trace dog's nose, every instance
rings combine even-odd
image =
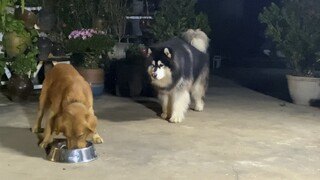
[[[155,72],[153,72],[152,75],[153,78],[156,78],[157,77],[157,73]]]

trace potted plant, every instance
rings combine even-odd
[[[5,54],[1,58],[1,74],[3,74],[3,70],[6,65],[9,68],[12,74],[7,83],[8,92],[11,100],[27,100],[29,96],[33,89],[33,85],[31,79],[32,74],[36,69],[37,64],[36,60],[38,52],[36,44],[38,34],[37,34],[36,30],[31,28],[27,29],[24,22],[21,20],[17,20],[14,15],[8,12],[6,8],[11,7],[18,1],[12,0],[7,1],[2,1],[0,9],[1,17],[0,28],[2,33],[4,34],[2,43]],[[24,1],[21,1],[22,14],[24,10]]]
[[[0,19],[1,17],[0,26],[0,32],[3,36],[3,34],[12,32],[14,30],[13,26],[18,26],[19,28],[23,27],[23,24],[21,24],[21,21],[14,21],[12,14],[9,13],[8,8],[10,8],[14,9],[14,4],[18,1],[16,0],[2,0],[0,4]],[[1,53],[0,58],[0,80],[5,71],[4,68],[5,68],[7,63],[5,55]],[[25,47],[21,41],[23,42],[25,40],[21,40],[24,38],[19,38],[14,41],[11,41],[13,45],[15,42],[18,46],[22,44],[21,48],[20,50],[16,49],[17,51],[22,52]],[[5,50],[3,48],[4,45],[3,38],[0,43],[1,47],[1,51]],[[25,0],[20,0],[22,1],[19,1],[22,7],[24,7],[24,1]],[[23,11],[24,8],[21,10]]]
[[[99,10],[98,12],[99,3],[96,3],[102,0],[93,1],[91,0],[68,0],[70,1],[62,0],[57,0],[54,8],[55,12],[54,12],[57,16],[57,30],[67,36],[73,31],[76,30],[92,28],[94,24],[94,20],[96,16],[98,16]]]
[[[65,45],[66,51],[72,53],[73,57],[71,60],[74,65],[78,67],[78,70],[90,84],[93,91],[94,95],[100,95],[103,93],[104,85],[104,67],[106,60],[102,59],[108,52],[112,50],[115,42],[113,36],[109,35],[104,32],[93,29],[81,29],[79,30],[75,30],[70,33],[67,40],[66,39]]]
[[[117,41],[113,49],[112,53],[109,53],[109,57],[115,59],[120,59],[125,58],[125,52],[128,47],[129,47],[129,43],[123,42],[122,41],[125,36],[127,24],[127,20],[126,18],[128,11],[128,0],[100,0],[99,8],[99,12],[104,15],[106,23],[106,28],[109,34],[110,32],[115,37]]]
[[[14,57],[20,54],[24,53],[24,52],[31,43],[31,37],[28,31],[28,30],[25,29],[24,22],[20,20],[15,19],[13,15],[9,14],[8,14],[5,19],[2,28],[3,35],[3,39],[2,44],[4,49],[9,57]]]
[[[37,63],[36,60],[38,52],[38,50],[36,46],[34,44],[34,46],[29,49],[28,49],[26,53],[17,55],[11,63],[9,63],[9,67],[12,73],[12,75],[9,80],[7,84],[8,91],[9,95],[9,98],[14,101],[20,101],[27,100],[29,97],[33,89],[33,84],[31,80],[32,75],[36,70]]]
[[[107,24],[108,31],[110,31],[117,38],[118,42],[121,42],[125,34],[127,21],[126,18],[127,12],[128,14],[128,10],[127,3],[128,5],[128,0],[100,0],[100,5],[101,13],[105,14],[106,19],[108,23]]]
[[[279,50],[283,52],[288,63],[289,67],[292,71],[292,73],[287,75],[289,92],[294,103],[305,105],[310,105],[312,101],[320,99],[320,88],[319,69],[320,49],[320,28],[319,24],[320,20],[320,15],[319,11],[320,7],[320,1],[316,0],[283,0],[279,6],[273,3],[268,7],[265,7],[259,16],[260,22],[266,24],[266,29],[265,33],[267,37],[271,38]]]
[[[33,72],[37,71],[36,70],[37,62],[38,49],[36,44],[38,35],[36,30],[32,29],[28,30],[24,29],[24,25],[22,29],[16,28],[15,31],[11,31],[17,36],[27,40],[23,46],[24,50],[21,52],[21,45],[17,47],[20,53],[17,53],[13,56],[9,55],[10,49],[7,45],[7,41],[9,41],[5,35],[4,38],[4,49],[7,55],[5,59],[6,63],[8,67],[12,73],[12,75],[9,79],[7,85],[8,92],[9,94],[9,98],[14,101],[20,101],[27,100],[33,89],[33,84],[31,80]],[[17,27],[21,27],[21,21],[17,20],[17,22],[13,21]],[[7,23],[8,27],[10,25]]]
[[[22,3],[18,1],[15,3],[15,8],[14,13],[15,17],[19,20],[23,20],[25,22],[25,26],[28,28],[32,29],[34,26],[38,21],[39,14],[38,16],[37,13],[42,7],[42,0],[25,0],[24,4],[20,4]],[[22,10],[23,8],[23,12]]]
[[[208,20],[206,15],[202,13],[197,14],[194,9],[196,4],[197,0],[191,0],[187,1],[183,0],[161,0],[159,10],[155,12],[154,21],[151,26],[151,31],[156,41],[164,41],[169,39],[175,36],[180,36],[182,32],[183,32],[190,28],[195,29],[199,28],[203,31],[208,34],[210,32],[210,28],[208,24]]]
[[[115,94],[119,96],[129,96],[131,97],[140,96],[143,89],[147,81],[146,79],[145,62],[145,57],[142,53],[142,51],[146,48],[141,44],[130,44],[129,48],[126,51],[126,58],[122,60],[116,61],[116,64],[114,68],[115,70],[115,81],[116,79],[115,88]]]

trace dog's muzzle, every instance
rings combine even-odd
[[[156,72],[152,72],[151,77],[152,75],[152,78],[156,79],[157,77],[157,73]]]

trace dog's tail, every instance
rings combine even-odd
[[[196,48],[200,51],[206,53],[208,48],[210,39],[208,37],[204,32],[199,29],[193,30],[195,29],[188,29],[186,32],[182,33],[182,38]]]

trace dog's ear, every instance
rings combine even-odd
[[[54,123],[55,121],[56,125],[54,126],[55,128],[56,135],[57,134],[61,133],[65,134],[66,132],[66,122],[68,121],[66,121],[64,116],[60,115],[61,116],[56,116],[55,119]]]
[[[170,60],[172,57],[172,53],[170,49],[168,48],[164,48],[164,53]]]
[[[151,48],[148,48],[147,51],[147,57],[149,57],[152,53],[152,52]]]
[[[152,49],[150,48],[143,48],[142,50],[142,54],[146,57],[148,58],[148,56],[149,58],[152,53]]]
[[[86,117],[87,125],[87,127],[91,132],[95,133],[96,131],[97,121],[97,117],[93,115],[89,114],[87,114]]]

